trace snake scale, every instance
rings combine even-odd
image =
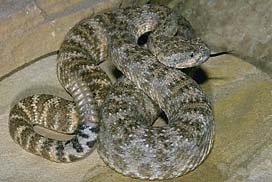
[[[96,146],[101,157],[110,167],[123,174],[143,179],[167,179],[183,175],[197,167],[207,156],[212,146],[214,130],[212,108],[208,99],[198,84],[184,73],[175,68],[186,68],[201,64],[208,59],[210,52],[209,48],[197,37],[188,21],[172,12],[168,8],[161,6],[144,5],[139,7],[120,8],[81,20],[67,34],[60,48],[57,59],[57,73],[60,83],[73,98],[73,102],[56,96],[42,94],[30,96],[20,101],[11,109],[9,126],[11,138],[27,151],[56,162],[72,162],[86,157]],[[113,84],[99,66],[100,63],[109,59],[124,75]],[[62,133],[74,134],[73,138],[67,141],[62,141],[45,137],[35,132],[34,126],[38,126]],[[154,122],[162,111],[166,114],[168,121],[164,127],[153,126]]]

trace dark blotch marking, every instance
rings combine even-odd
[[[49,154],[51,146],[52,148],[53,143],[53,139],[48,138],[43,144],[43,150],[41,152],[43,157],[47,159],[51,160],[51,156]],[[37,140],[38,142],[38,139]]]
[[[92,132],[97,133],[100,131],[99,127],[95,127],[88,129]]]
[[[82,123],[80,124],[79,124],[78,128],[79,130],[83,130],[87,128],[88,126],[86,124]]]
[[[74,137],[71,141],[73,145],[73,147],[76,151],[80,153],[83,152],[83,149],[81,145],[79,144],[78,139],[77,137]]]
[[[190,57],[193,58],[194,56],[194,52],[191,52]]]
[[[57,148],[56,146],[57,153],[55,154],[59,157],[57,158],[61,160],[63,158],[64,154],[64,147],[62,142],[60,141],[57,142]]]
[[[67,140],[69,141],[65,142],[65,145],[68,145],[71,141],[72,140]]]
[[[86,145],[90,148],[91,148],[95,145],[96,141],[97,140],[93,140],[86,143]]]
[[[78,135],[83,138],[89,138],[89,135],[85,134],[86,133],[79,132]]]

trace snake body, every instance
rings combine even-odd
[[[74,26],[68,33],[60,48],[57,60],[57,72],[60,83],[72,97],[74,102],[68,101],[55,96],[43,95],[36,95],[25,98],[13,107],[10,114],[10,131],[12,138],[26,150],[35,154],[56,162],[71,162],[83,158],[93,150],[99,134],[98,151],[103,160],[111,167],[122,174],[145,179],[167,179],[182,175],[198,166],[208,154],[211,148],[213,139],[213,116],[210,102],[197,84],[183,73],[175,68],[184,68],[202,64],[209,56],[209,50],[203,42],[195,36],[188,22],[183,18],[177,16],[166,7],[145,5],[141,7],[133,7],[115,10],[84,19]],[[56,131],[76,134],[71,140],[65,141],[54,140],[37,134],[34,129],[35,124]],[[122,78],[111,86],[110,80],[98,65],[109,58],[114,64],[127,78]],[[169,120],[167,125],[163,127],[153,127],[152,123],[158,116],[162,109]],[[148,36],[148,42],[141,46],[137,44],[143,36]]]

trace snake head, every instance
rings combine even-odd
[[[199,38],[188,40],[180,36],[161,36],[153,37],[151,36],[149,44],[149,48],[151,52],[155,55],[160,62],[169,67],[180,68],[187,68],[199,65],[205,62],[209,58],[210,54],[210,50],[206,44],[201,40]]]
[[[197,39],[189,40],[191,41],[181,44],[181,48],[175,51],[174,56],[175,54],[175,58],[172,62],[172,67],[179,68],[187,68],[200,65],[201,64],[208,60],[208,59],[210,55],[210,50],[206,44],[198,38]]]

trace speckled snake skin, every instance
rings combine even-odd
[[[60,83],[72,97],[74,102],[68,101],[58,97],[49,95],[36,95],[25,98],[13,107],[10,114],[10,133],[13,139],[26,150],[30,152],[56,162],[73,162],[86,156],[93,150],[98,138],[98,151],[101,157],[110,167],[123,174],[143,179],[168,179],[183,175],[197,167],[207,156],[212,146],[214,129],[212,109],[209,101],[198,84],[185,74],[176,68],[186,68],[201,64],[208,59],[210,52],[206,45],[195,35],[190,25],[183,17],[179,17],[167,8],[160,6],[143,5],[145,6],[119,9],[84,19],[74,26],[67,34],[58,54],[57,63],[57,72]],[[66,141],[60,141],[42,136],[34,131],[35,124],[62,133],[67,133],[76,135],[70,140]],[[108,77],[98,65],[105,60],[111,60],[114,64],[124,75],[112,85]],[[161,127],[151,126],[162,110],[166,114],[168,121],[166,125]]]

